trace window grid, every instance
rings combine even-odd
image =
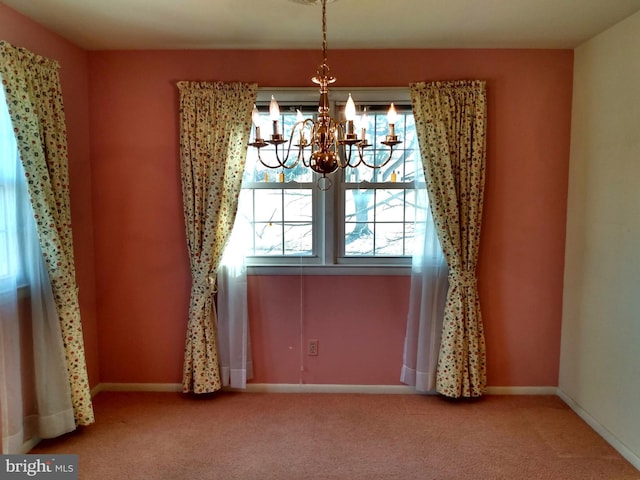
[[[413,118],[409,107],[400,106],[398,110],[399,118],[395,126],[397,133],[404,142],[395,147],[393,155],[388,165],[379,169],[372,170],[365,166],[354,169],[347,169],[346,178],[350,180],[342,185],[341,202],[343,221],[339,243],[341,247],[340,256],[345,260],[361,258],[400,257],[407,258],[411,256],[409,240],[413,232],[413,220],[407,216],[407,210],[410,206],[411,198],[406,194],[415,188],[415,173],[414,162],[417,151]],[[372,146],[366,162],[380,165],[388,156],[388,148],[380,143],[388,131],[388,123],[385,114],[379,108],[369,112],[372,129]],[[361,229],[365,233],[370,229],[371,245],[368,252],[354,253],[348,245],[354,231],[351,227],[359,222],[370,225],[369,229]],[[365,206],[360,212],[350,213],[346,210],[349,203],[349,194],[354,195],[360,190],[373,190],[373,202]],[[384,226],[391,227],[397,225],[399,236],[395,241],[400,242],[400,246],[392,249],[392,253],[386,252],[387,244],[381,245]],[[383,209],[399,199],[402,208],[398,209],[397,218],[384,220],[380,218]],[[353,220],[359,213],[360,219]],[[370,175],[368,182],[364,175]]]
[[[310,257],[313,253],[313,215],[310,208],[312,201],[309,188],[287,188],[281,184],[274,188],[267,188],[263,185],[254,185],[244,188],[241,194],[238,215],[242,217],[250,227],[250,239],[247,243],[248,254],[256,256],[285,256],[297,254]],[[261,248],[257,241],[259,238],[269,237],[269,233],[276,233],[270,238],[277,238],[277,242]],[[311,240],[307,239],[308,235],[300,236],[299,246],[295,247],[295,231],[300,231],[306,227],[311,233]],[[264,214],[269,212],[262,207],[268,200],[280,204],[270,215]],[[292,204],[302,203],[303,208],[293,213],[287,211],[287,196]],[[267,196],[257,197],[262,193],[267,193]],[[293,235],[293,241],[288,241]]]

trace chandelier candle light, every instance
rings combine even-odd
[[[380,142],[389,148],[388,158],[378,164],[368,164],[364,158],[364,150],[372,145],[365,139],[368,122],[365,109],[358,123],[361,130],[360,139],[355,132],[357,115],[355,105],[350,93],[345,108],[345,121],[334,120],[329,114],[328,86],[337,80],[331,75],[327,60],[326,19],[326,0],[322,0],[322,31],[323,41],[322,46],[323,62],[318,68],[316,75],[311,80],[319,86],[320,95],[317,119],[304,118],[298,109],[296,122],[292,129],[289,140],[285,140],[279,124],[280,109],[273,95],[270,102],[269,115],[272,125],[272,132],[269,139],[262,139],[260,129],[262,122],[260,114],[255,104],[252,113],[252,119],[255,126],[255,139],[249,145],[258,149],[258,158],[261,164],[268,168],[277,169],[294,169],[302,159],[302,164],[322,176],[318,179],[318,185],[323,191],[331,187],[331,181],[326,177],[340,168],[344,169],[348,167],[355,168],[362,164],[370,168],[378,169],[384,167],[391,159],[394,147],[402,142],[395,133],[395,125],[399,117],[392,102],[387,115],[389,130],[385,140]],[[275,146],[275,163],[264,162],[259,149],[269,145]],[[278,146],[288,142],[286,154],[281,160],[278,150]],[[340,147],[344,148],[346,159],[340,159]],[[291,146],[296,146],[295,159],[291,158]],[[310,156],[305,158],[305,150],[310,147]],[[354,146],[356,147],[357,157],[352,155]],[[296,131],[298,143],[294,145]]]

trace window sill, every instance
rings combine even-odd
[[[337,264],[335,265],[251,265],[247,266],[247,274],[258,276],[262,275],[271,276],[281,275],[328,276],[406,276],[411,274],[411,265],[400,266],[384,265],[353,265]]]

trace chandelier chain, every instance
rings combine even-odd
[[[328,61],[327,58],[327,33],[326,10],[326,0],[322,0],[322,25],[323,41],[322,45],[323,53],[323,63],[326,67]]]

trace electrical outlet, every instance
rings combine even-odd
[[[318,354],[318,340],[316,339],[309,339],[308,342],[308,355],[311,356],[317,356]]]

